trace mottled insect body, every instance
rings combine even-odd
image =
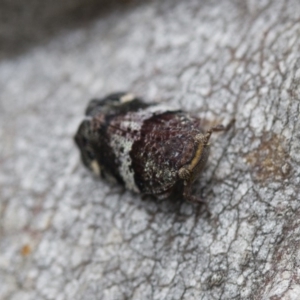
[[[209,146],[208,142],[213,131],[220,131],[225,129],[222,125],[216,126],[205,132],[201,126],[200,119],[180,110],[172,110],[158,104],[146,104],[140,99],[129,93],[116,93],[99,100],[92,100],[89,104],[86,111],[86,117],[79,127],[75,140],[81,152],[83,163],[96,174],[104,178],[111,179],[123,184],[127,189],[144,194],[153,195],[159,198],[165,198],[176,192],[180,192],[187,201],[198,202],[200,198],[191,195],[191,185],[201,172],[204,167],[209,155]]]

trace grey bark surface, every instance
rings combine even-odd
[[[300,92],[300,5],[298,0],[256,1],[201,1],[197,0],[175,1],[167,0],[124,5],[77,23],[72,13],[73,26],[63,29],[64,20],[70,20],[68,6],[81,1],[70,1],[55,8],[45,24],[39,27],[30,17],[24,19],[31,30],[22,33],[9,45],[11,26],[2,26],[0,39],[6,42],[1,51],[0,76],[0,298],[17,300],[38,299],[246,299],[300,299],[300,195]],[[234,117],[237,123],[230,132],[215,135],[211,143],[211,154],[207,168],[193,189],[207,201],[211,217],[200,207],[181,201],[142,200],[140,196],[94,178],[82,165],[72,139],[89,99],[120,90],[130,90],[150,101],[161,102],[172,107],[177,105],[211,122],[227,124]],[[51,18],[58,15],[62,25],[48,36],[47,29]],[[36,31],[36,39],[26,45],[28,35]],[[12,48],[18,41],[21,50],[14,52]],[[6,10],[8,20],[12,10]],[[14,36],[18,31],[15,26],[12,32]]]

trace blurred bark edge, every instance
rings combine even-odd
[[[0,59],[11,55],[18,54],[35,44],[42,44],[56,34],[62,31],[78,27],[78,26],[87,25],[94,20],[102,16],[115,10],[126,9],[131,5],[135,5],[139,1],[131,0],[77,0],[59,1],[43,0],[45,1],[33,0],[26,1],[18,0],[0,0]]]

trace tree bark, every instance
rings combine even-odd
[[[54,11],[62,26],[49,36],[46,26],[34,26],[37,36],[47,36],[27,44],[27,35],[20,29],[19,52],[10,52],[11,47],[3,47],[0,59],[0,167],[0,299],[221,299],[300,299],[299,209],[300,205],[300,124],[299,116],[300,51],[300,5],[298,0],[251,1],[167,0],[125,4],[100,14],[94,14],[92,20],[77,20],[68,10]],[[147,199],[95,178],[82,166],[73,138],[88,101],[92,98],[127,89],[149,101],[161,102],[172,107],[176,105],[204,119],[206,124],[226,124],[235,117],[236,123],[229,132],[214,134],[208,166],[194,186],[194,192],[207,201],[210,217],[201,206],[173,200],[159,201]],[[10,26],[2,26],[2,40],[8,41]],[[72,19],[74,26],[63,29],[64,20]],[[8,18],[14,12],[7,9]],[[26,9],[30,11],[30,0]]]

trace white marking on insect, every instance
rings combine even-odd
[[[129,138],[125,136],[125,137],[118,135],[113,135],[111,138],[110,145],[114,152],[120,163],[119,170],[121,176],[125,183],[126,188],[132,190],[136,192],[139,192],[139,190],[135,183],[134,176],[134,172],[130,170],[132,169],[129,167],[131,167],[132,161],[129,154],[132,148],[134,141],[133,139],[129,139]]]
[[[126,94],[120,98],[120,102],[123,103],[131,102],[131,101],[135,99],[135,98],[134,94],[129,93],[127,94]]]
[[[97,174],[95,175],[100,176],[101,170],[100,166],[96,160],[92,160],[94,161],[91,161],[90,166],[94,174]]]

